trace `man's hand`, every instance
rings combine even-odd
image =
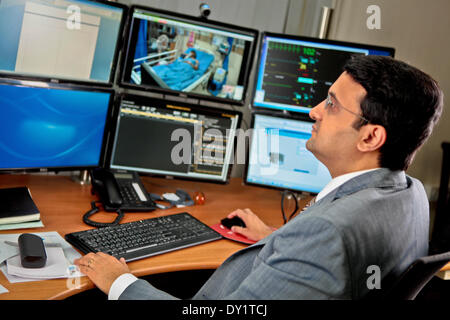
[[[246,226],[245,228],[237,226],[233,226],[231,230],[234,232],[241,234],[251,240],[258,241],[264,238],[272,233],[275,229],[268,226],[255,214],[249,209],[237,209],[229,214],[227,217],[231,219],[236,216],[237,216],[243,220]]]
[[[81,272],[88,276],[91,281],[93,281],[96,286],[105,293],[108,294],[113,283],[120,275],[131,272],[125,262],[125,258],[118,260],[114,257],[101,252],[95,253],[90,253],[73,262],[79,267]]]

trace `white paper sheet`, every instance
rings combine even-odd
[[[0,264],[1,264],[8,259],[19,254],[19,248],[17,247],[15,247],[5,244],[4,241],[0,241]]]
[[[7,260],[7,271],[9,275],[13,275],[19,277],[37,279],[46,279],[63,278],[67,276],[66,272],[68,267],[68,262],[65,257],[62,248],[46,248],[47,260],[45,266],[40,268],[26,268],[22,267],[20,256],[15,256]]]
[[[0,294],[4,293],[8,293],[9,292],[6,288],[1,285],[0,286]]]
[[[55,243],[60,244],[62,250],[67,261],[67,265],[66,274],[63,278],[75,278],[85,276],[73,264],[74,260],[82,256],[58,233],[52,230],[52,232],[32,233],[39,236],[47,243]],[[39,279],[19,277],[12,275],[8,274],[7,269],[6,263],[0,263],[0,269],[11,284],[12,283],[25,282],[43,280]],[[9,240],[7,241],[17,242],[20,234],[0,234],[0,247],[7,246],[13,248],[18,252],[18,248],[7,245],[2,241]],[[55,248],[46,248],[46,250],[53,249]]]
[[[22,229],[35,228],[39,228],[44,227],[42,221],[36,221],[32,222],[28,222],[20,223],[8,224],[0,225],[0,230],[5,230]]]

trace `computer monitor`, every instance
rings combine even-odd
[[[236,105],[243,105],[246,97],[249,75],[251,70],[254,52],[259,32],[255,30],[170,12],[138,6],[133,6],[130,11],[131,20],[126,53],[123,67],[122,84],[137,89],[151,88],[163,93],[216,101]]]
[[[375,55],[394,56],[394,49],[392,48],[312,38],[272,33],[267,32],[262,35],[261,40],[257,73],[255,80],[253,107],[257,109],[265,108],[293,112],[309,113],[310,109],[325,99],[329,88],[342,72],[345,62],[353,55]]]
[[[9,76],[30,77],[40,77],[52,79],[95,82],[99,84],[109,84],[113,82],[119,45],[123,32],[123,22],[127,14],[127,6],[115,3],[104,1],[70,0],[2,0],[0,4],[0,72]]]
[[[248,184],[294,191],[300,191],[318,194],[332,178],[328,170],[311,152],[306,149],[306,142],[311,136],[313,121],[305,117],[297,119],[280,116],[275,116],[263,114],[252,114],[252,132],[244,180]]]
[[[41,82],[0,79],[0,102],[1,106],[0,125],[0,171],[11,171],[18,170],[31,171],[35,170],[46,171],[57,171],[87,169],[103,165],[105,148],[104,139],[107,124],[107,120],[114,97],[114,93],[111,89],[71,85],[53,84]]]
[[[109,163],[111,169],[134,171],[151,175],[167,176],[223,183],[228,181],[232,160],[235,131],[240,126],[241,112],[210,108],[205,109],[191,104],[127,94],[121,98],[119,112],[117,119]]]

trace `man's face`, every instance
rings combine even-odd
[[[329,89],[329,94],[332,104],[326,106],[326,99],[311,110],[309,114],[312,119],[316,121],[313,127],[311,138],[307,141],[306,146],[312,153],[330,169],[344,165],[350,161],[356,156],[357,152],[356,146],[359,139],[359,132],[352,127],[353,123],[359,119],[357,115],[361,115],[360,103],[366,94],[366,90],[359,84],[351,78],[351,76],[344,72]]]

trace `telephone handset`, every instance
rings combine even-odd
[[[108,170],[102,168],[98,168],[91,171],[91,176],[93,192],[97,192],[103,204],[106,211],[111,211],[110,208],[114,208],[114,210],[122,205],[123,201],[120,195],[119,188],[117,183],[114,177],[113,173]]]
[[[117,209],[121,209],[122,211],[139,212],[147,212],[156,209],[156,205],[150,198],[137,173],[135,172],[113,172],[107,169],[101,168],[95,168],[91,172],[93,192],[95,192],[99,195],[100,199],[103,204],[105,211],[117,211]]]

